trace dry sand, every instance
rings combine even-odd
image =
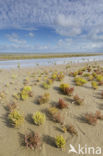
[[[103,87],[101,87],[97,90],[92,90],[90,82],[82,87],[74,85],[72,77],[68,76],[69,71],[74,71],[86,65],[81,62],[81,64],[73,64],[71,68],[65,69],[66,65],[57,65],[46,67],[37,67],[33,68],[4,70],[4,69],[0,71],[0,92],[5,91],[7,97],[0,99],[0,156],[55,156],[59,155],[60,156],[74,156],[79,154],[68,153],[69,148],[69,144],[71,144],[77,148],[78,144],[90,146],[94,146],[95,147],[99,146],[103,149],[103,121],[98,121],[97,126],[92,126],[78,119],[83,114],[89,112],[94,112],[99,109],[103,114],[103,99],[99,98],[100,93]],[[64,115],[65,119],[65,123],[69,123],[73,124],[76,128],[78,132],[78,136],[72,136],[68,133],[63,133],[60,128],[60,124],[51,121],[47,118],[45,123],[41,126],[36,126],[29,121],[29,115],[32,114],[38,110],[43,111],[47,108],[49,108],[53,103],[57,103],[59,98],[63,98],[69,105],[68,109],[61,110],[62,115]],[[84,98],[84,105],[80,106],[76,106],[75,104],[71,103],[71,98],[62,94],[60,94],[56,88],[61,84],[61,82],[55,81],[50,89],[46,91],[41,86],[43,80],[36,82],[37,79],[40,72],[47,71],[49,76],[51,71],[55,71],[53,70],[61,71],[65,72],[65,77],[62,82],[68,83],[75,88],[74,94],[78,94],[80,97]],[[28,99],[24,101],[17,101],[18,109],[19,107],[20,112],[23,112],[25,117],[25,121],[23,125],[19,129],[13,128],[8,125],[7,118],[7,113],[6,106],[15,99],[11,96],[15,93],[19,92],[23,85],[23,80],[27,77],[29,77],[29,84],[27,85],[32,85],[33,97]],[[43,145],[41,150],[37,150],[33,151],[29,149],[22,145],[22,138],[23,134],[30,132],[30,130],[37,132],[42,136],[43,140]],[[54,138],[58,135],[63,135],[67,142],[64,152],[57,148],[52,143],[52,138]],[[50,102],[46,103],[48,104],[38,105],[36,102],[36,98],[46,92],[50,92]],[[17,77],[15,79],[11,78],[14,73]],[[35,78],[30,76],[35,72]],[[102,61],[97,63],[98,64],[103,65]],[[89,64],[94,64],[93,62]],[[82,156],[82,154],[79,155]]]

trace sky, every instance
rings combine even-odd
[[[0,0],[0,53],[14,52],[21,53],[21,52],[30,53],[48,53],[52,52],[54,53],[61,52],[59,53],[66,52],[70,53],[75,52],[75,53],[82,52],[103,52],[103,0]]]

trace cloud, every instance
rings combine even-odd
[[[8,34],[6,35],[9,41],[14,43],[17,44],[24,45],[28,42],[25,40],[20,38],[16,33],[11,33],[13,34]]]
[[[53,28],[58,34],[71,37],[80,35],[82,36],[84,32],[87,32],[87,38],[90,33],[94,35],[95,31],[96,33],[97,27],[100,32],[103,31],[103,5],[103,1],[101,0],[84,0],[86,1],[80,0],[64,0],[66,1],[58,0],[44,0],[37,0],[39,1],[33,0],[15,0],[17,1],[9,0],[2,0],[4,1],[0,1],[0,29],[12,28],[28,30],[34,30],[39,26],[47,26]],[[98,32],[96,35],[98,36]]]
[[[101,51],[103,43],[103,0],[64,0],[66,1],[60,0],[24,0],[1,0],[0,3],[0,30],[7,29],[29,30],[28,31],[27,36],[32,37],[36,36],[34,32],[33,34],[33,30],[39,30],[40,27],[48,27],[55,31],[55,33],[59,34],[59,38],[60,38],[55,45],[49,44],[42,44],[38,43],[38,44],[33,43],[33,45],[31,44],[26,40],[14,33],[12,34],[8,34],[7,37],[10,43],[10,45],[6,45],[10,50],[10,48],[26,50],[36,51],[47,51],[45,50],[52,51],[91,51],[96,50]]]
[[[34,37],[34,33],[30,32],[28,34],[29,37]]]

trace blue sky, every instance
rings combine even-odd
[[[0,52],[35,52],[37,53],[50,52],[103,52],[103,0],[0,0]]]

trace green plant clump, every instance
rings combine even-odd
[[[65,89],[68,88],[69,88],[69,84],[64,83],[60,85],[60,89],[64,92],[65,92]]]
[[[63,136],[59,135],[61,136],[57,136],[56,139],[56,146],[59,148],[64,148],[66,143],[65,138],[64,140]]]
[[[92,81],[91,84],[93,88],[94,89],[98,89],[98,85],[96,81]]]
[[[38,125],[42,125],[45,121],[46,119],[45,114],[44,114],[40,112],[36,112],[32,117],[35,124]]]
[[[29,86],[25,86],[22,90],[20,94],[21,95],[21,99],[24,100],[28,98],[31,92],[31,87]]]
[[[81,86],[83,86],[86,82],[87,84],[87,81],[81,77],[77,77],[73,80],[75,80],[76,85]]]
[[[16,110],[15,110],[11,112],[10,113],[8,116],[8,118],[12,126],[13,125],[14,127],[18,127],[23,123],[24,119],[23,115],[21,114]]]

